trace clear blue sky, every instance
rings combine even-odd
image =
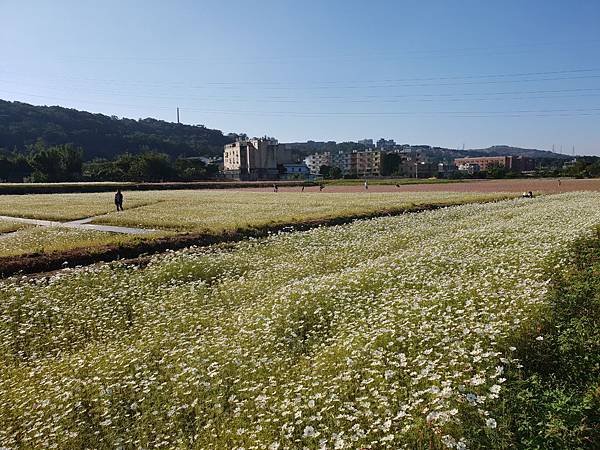
[[[474,148],[500,144],[561,150],[566,153],[600,154],[600,2],[595,0],[411,1],[306,1],[278,0],[242,1],[70,1],[2,0],[0,6],[0,98],[37,104],[58,105],[134,118],[153,117],[175,121],[176,106],[180,106],[182,122],[255,135],[269,134],[284,142],[306,140],[350,140],[385,137],[404,143]]]

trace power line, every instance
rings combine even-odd
[[[368,87],[374,85],[378,87],[389,87],[390,84],[411,82],[446,81],[455,81],[466,80],[468,85],[470,80],[481,80],[486,83],[503,82],[520,82],[541,81],[569,79],[598,78],[600,75],[592,75],[592,73],[600,72],[597,68],[548,71],[489,74],[431,77],[414,77],[389,79],[355,80],[336,80],[304,81],[300,82],[292,81],[208,81],[201,85],[195,83],[186,85],[180,82],[150,82],[146,80],[122,80],[57,76],[50,77],[50,78],[75,81],[87,81],[96,83],[115,84],[121,84],[137,86],[146,85],[155,87],[168,86],[198,88],[212,86],[234,87],[249,86],[275,86],[279,88],[287,88],[286,84],[295,87],[301,84],[323,85],[316,88],[329,88],[333,85],[342,84],[357,87],[364,83]],[[574,77],[546,78],[552,75],[581,74],[586,74],[590,75],[579,75]],[[0,70],[3,73],[16,75],[22,78],[23,74],[17,72]],[[518,78],[510,81],[498,80],[487,80],[495,78]],[[521,77],[541,77],[545,78],[520,80]],[[377,86],[382,83],[387,83],[387,86]],[[307,89],[311,86],[301,86]],[[50,76],[44,75],[45,80]],[[415,86],[413,83],[406,86]]]
[[[357,112],[341,111],[337,112],[329,111],[268,111],[220,109],[202,109],[191,107],[186,107],[186,110],[205,113],[224,114],[236,115],[240,114],[245,115],[251,114],[258,115],[266,115],[304,117],[388,117],[414,115],[430,115],[434,116],[441,115],[446,116],[465,117],[574,117],[595,116],[600,115],[600,108],[553,109],[521,110],[489,111],[413,111],[365,112],[366,111]],[[123,106],[135,108],[148,108],[148,106],[124,104],[110,102],[79,100],[89,103],[104,103],[116,106]],[[34,97],[61,99],[57,97],[42,96],[30,94]],[[166,109],[169,107],[155,106],[151,108]]]
[[[215,57],[210,55],[192,56],[149,57],[136,55],[125,55],[121,56],[109,55],[68,55],[56,56],[55,59],[66,60],[80,60],[104,62],[109,61],[116,61],[136,63],[161,63],[182,62],[207,64],[206,62],[232,64],[257,64],[298,61],[314,60],[318,61],[363,60],[378,58],[394,59],[401,58],[431,58],[432,56],[450,58],[462,55],[467,56],[485,51],[486,55],[497,54],[519,54],[546,49],[554,50],[564,46],[570,48],[574,46],[580,47],[585,44],[600,45],[600,39],[589,39],[587,40],[573,40],[518,43],[496,46],[441,48],[426,50],[405,49],[392,52],[384,52],[370,51],[365,54],[346,54],[338,52],[331,54],[298,54],[292,55],[288,54],[276,56],[251,56],[246,58],[232,57],[227,55]]]

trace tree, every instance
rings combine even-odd
[[[333,179],[337,179],[342,178],[343,174],[342,175],[342,170],[338,167],[334,167],[336,166],[332,167],[329,173],[330,178]]]
[[[330,174],[331,168],[331,166],[325,165],[321,165],[319,170],[319,174],[326,178],[328,178]]]
[[[381,176],[389,176],[394,174],[398,172],[400,167],[401,161],[401,156],[396,153],[382,153],[381,158]]]
[[[74,181],[80,179],[82,174],[83,152],[81,149],[76,149],[73,145],[69,144],[57,146],[47,147],[43,141],[38,140],[35,145],[30,147],[29,163],[32,169],[32,181],[37,182],[45,182]]]

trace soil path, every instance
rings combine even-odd
[[[0,216],[0,220],[9,220],[14,222],[25,223],[38,226],[72,228],[84,230],[90,230],[107,232],[139,235],[144,234],[148,234],[158,231],[153,229],[149,229],[128,227],[91,224],[88,223],[102,216],[96,216],[78,220],[67,222],[62,222],[46,220],[21,218],[9,216]]]
[[[521,193],[530,191],[547,194],[578,191],[600,191],[600,178],[590,179],[581,179],[561,178],[559,183],[559,178],[534,178],[530,179],[510,179],[476,180],[448,183],[428,183],[399,185],[397,188],[394,184],[386,185],[369,184],[367,191],[362,182],[354,185],[325,185],[323,193],[397,192],[395,193],[410,192],[507,192]],[[318,186],[308,186],[302,191],[302,187],[279,187],[278,192],[320,192]],[[262,188],[248,187],[243,191],[272,192],[272,187]]]

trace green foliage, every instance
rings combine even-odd
[[[320,167],[319,174],[325,177],[328,177],[331,169],[331,166],[325,165],[321,165]]]
[[[396,153],[383,153],[381,161],[381,176],[389,176],[398,173],[400,169],[401,161],[401,156]]]
[[[18,102],[9,102],[0,100],[0,116],[4,118],[0,123],[0,145],[7,149],[15,149],[20,152],[24,152],[28,146],[35,144],[38,139],[42,139],[50,146],[59,146],[68,144],[85,149],[85,159],[100,158],[112,158],[125,152],[138,153],[150,148],[173,157],[181,155],[221,155],[224,144],[231,142],[233,138],[224,136],[221,131],[209,129],[201,125],[185,125],[147,118],[136,120],[96,114],[55,106],[35,106]]]
[[[600,440],[600,327],[600,229],[598,237],[578,241],[572,248],[568,256],[567,268],[554,274],[547,308],[541,311],[539,321],[535,326],[525,330],[518,338],[516,356],[521,359],[523,367],[519,370],[514,369],[509,373],[504,400],[500,406],[505,417],[504,432],[510,439],[510,445],[529,449],[596,448]]]
[[[24,178],[29,177],[31,173],[31,167],[25,155],[12,152],[4,152],[0,154],[0,181],[17,182],[22,182]]]
[[[115,159],[110,161],[104,160],[95,160],[84,164],[84,172],[85,178],[91,181],[188,181],[208,179],[214,177],[218,172],[218,168],[213,165],[207,165],[200,160],[180,158],[173,161],[165,154],[152,151],[148,151],[135,155],[127,153],[119,156]]]
[[[563,175],[573,177],[579,178],[598,177],[600,176],[600,157],[579,157],[575,162],[575,163],[563,169]]]
[[[33,146],[29,147],[30,155],[29,153],[28,161],[32,172],[31,177],[32,181],[37,182],[76,181],[81,177],[81,173],[83,156],[83,150],[75,148],[70,144],[48,147],[40,140]]]

